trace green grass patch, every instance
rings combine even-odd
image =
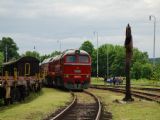
[[[33,93],[27,98],[26,102],[22,103],[19,103],[5,107],[0,108],[0,120],[40,120],[45,118],[57,110],[61,107],[66,105],[72,98],[69,92],[66,92],[58,90],[51,88],[43,88],[41,92],[39,93]]]
[[[133,85],[137,85],[148,86],[160,86],[160,81],[159,80],[155,80],[141,79],[137,79],[139,80],[132,79],[131,82]]]
[[[91,80],[91,84],[94,85],[104,85],[104,79],[102,77],[96,78],[98,77],[92,77]]]
[[[131,79],[131,82],[132,86],[137,87],[135,86],[140,86],[143,87],[141,86],[146,87],[160,87],[160,81],[156,80],[141,79],[135,80],[137,79]],[[94,85],[105,85],[103,84],[108,85],[112,85],[114,84],[107,83],[105,82],[104,84],[104,78],[100,77],[99,78],[93,77],[91,79],[91,84]],[[124,86],[125,84],[125,80],[123,84]]]
[[[135,99],[135,101],[130,103],[120,103],[112,102],[117,99],[120,100],[122,100],[124,96],[124,95],[120,93],[116,93],[104,90],[100,90],[90,89],[88,90],[90,91],[98,96],[101,100],[104,105],[104,111],[107,112],[111,112],[113,117],[113,120],[159,120],[160,116],[159,112],[160,110],[160,104],[156,103],[157,102],[152,102],[143,100]]]

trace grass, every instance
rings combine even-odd
[[[132,81],[132,84],[137,85],[150,86],[160,86],[160,81],[156,80],[140,79],[138,80],[132,79],[131,83]]]
[[[131,82],[132,86],[136,87],[137,86],[150,87],[148,86],[153,87],[160,87],[160,81],[155,80],[141,79],[137,80],[133,79],[131,79]],[[104,79],[100,77],[99,78],[98,80],[96,77],[92,77],[91,80],[91,84],[94,85],[102,85],[106,84],[110,85],[110,83],[104,83]],[[125,84],[124,82],[123,84]]]
[[[94,85],[104,85],[104,79],[102,77],[96,78],[97,77],[92,77],[91,80],[91,84]]]
[[[123,104],[121,103],[112,102],[117,99],[120,100],[122,100],[124,96],[124,95],[120,93],[116,93],[108,91],[102,90],[97,90],[91,89],[88,91],[90,91],[98,96],[100,96],[99,97],[104,105],[104,110],[107,114],[107,112],[111,112],[112,114],[113,120],[159,120],[160,116],[159,112],[160,110],[160,104],[156,103],[157,102],[152,102],[143,100],[135,99],[135,101],[134,102],[126,103]]]
[[[33,94],[27,98],[26,102],[22,103],[18,103],[13,105],[11,105],[7,107],[0,108],[0,120],[40,120],[45,118],[57,110],[61,107],[66,105],[66,103],[67,103],[72,99],[70,94],[67,92],[62,91],[48,88],[43,88],[41,93],[37,94]]]

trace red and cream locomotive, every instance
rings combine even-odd
[[[91,74],[91,58],[89,54],[86,51],[82,50],[78,50],[70,49],[63,52],[63,53],[57,56],[47,59],[44,60],[41,65],[41,72],[43,72],[45,76],[44,83],[45,84],[51,86],[55,85],[53,86],[63,87],[69,89],[77,89],[79,90],[86,89],[89,87]]]

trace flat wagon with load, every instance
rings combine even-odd
[[[4,99],[5,104],[12,103],[15,101],[19,101],[24,100],[25,97],[29,95],[30,91],[39,91],[41,88],[41,81],[39,71],[39,60],[33,57],[27,56],[23,57],[20,58],[20,59],[13,61],[5,63],[2,66],[2,72],[0,78],[0,99]]]

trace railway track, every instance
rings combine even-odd
[[[50,120],[99,120],[101,115],[101,106],[100,102],[98,98],[92,94],[88,92],[84,91],[85,92],[74,92],[74,97],[72,103],[69,105],[61,112],[55,116],[49,119]]]
[[[156,94],[144,92],[139,91],[135,90],[133,90],[131,91],[133,96],[148,100],[152,101],[156,101],[156,102],[160,103],[160,94]],[[109,87],[101,86],[103,85],[99,86],[94,86],[96,85],[90,87],[93,88],[99,89],[108,90],[116,92],[125,93],[126,92],[124,88]]]
[[[150,91],[155,91],[160,92],[160,88],[156,88],[144,87],[130,87],[133,89],[143,90]],[[105,87],[110,87],[114,88],[112,87],[117,88],[125,88],[125,86],[119,85],[111,86],[113,85],[105,85]],[[104,85],[91,85],[91,87],[98,87],[96,86],[101,87],[102,87],[103,89]]]

